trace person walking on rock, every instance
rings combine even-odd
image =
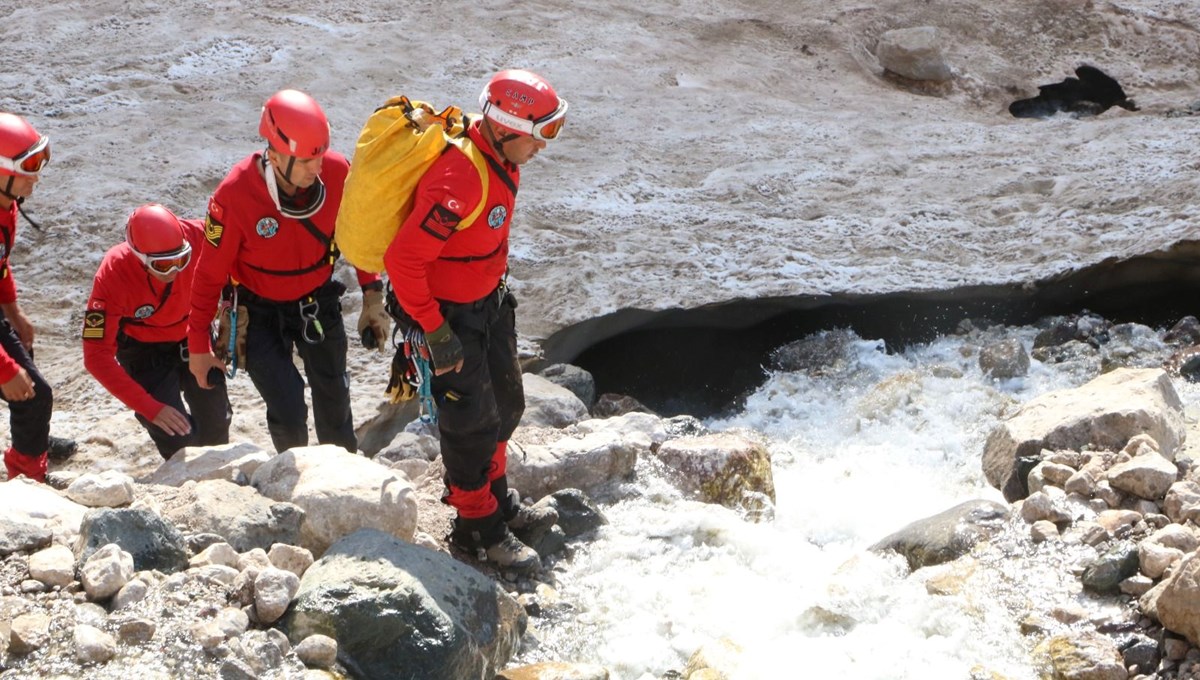
[[[32,362],[35,328],[22,310],[18,300],[18,290],[10,260],[16,236],[18,213],[22,202],[32,194],[43,169],[50,159],[50,143],[48,137],[39,134],[30,123],[13,113],[0,113],[0,311],[3,315],[0,325],[0,395],[9,405],[12,445],[3,453],[8,480],[21,475],[40,482],[45,482],[49,444],[49,427],[53,404],[53,390]]]
[[[110,393],[132,409],[165,460],[184,447],[217,445],[228,443],[231,412],[223,373],[215,370],[208,375],[211,389],[201,389],[188,366],[186,336],[194,273],[193,256],[205,239],[201,220],[181,220],[162,204],[146,204],[134,210],[127,220],[124,241],[108,250],[95,276],[85,312],[82,338],[85,367]],[[191,410],[184,409],[184,398]]]
[[[246,370],[265,403],[268,429],[277,452],[308,444],[305,382],[293,364],[293,353],[299,354],[312,395],[315,431],[319,443],[338,445],[353,453],[357,450],[346,365],[348,342],[343,324],[340,298],[346,287],[331,277],[338,254],[332,235],[349,166],[346,157],[329,149],[330,132],[325,113],[312,97],[290,88],[273,94],[262,108],[259,131],[266,142],[265,151],[252,153],[234,166],[209,199],[204,242],[197,264],[188,329],[189,364],[200,387],[211,387],[208,376],[213,368],[226,369],[225,363],[214,354],[209,327],[227,284],[233,283],[234,350],[227,359]],[[380,276],[359,270],[356,277],[364,295],[361,323],[381,345],[390,335],[390,319],[384,308]]]
[[[568,106],[543,77],[526,70],[503,70],[492,77],[481,93],[482,118],[472,121],[467,130],[469,141],[482,151],[488,166],[486,191],[472,162],[459,149],[447,150],[423,176],[416,189],[413,208],[386,251],[384,261],[392,289],[388,300],[401,325],[420,328],[429,347],[433,367],[432,392],[436,404],[447,488],[444,499],[457,513],[450,540],[461,548],[484,552],[489,561],[518,571],[538,567],[539,555],[512,535],[508,524],[522,521],[519,495],[509,490],[506,473],[507,444],[524,411],[524,396],[516,342],[515,317],[516,300],[505,284],[511,220],[520,179],[520,169],[561,132]],[[486,203],[472,224],[461,223],[482,201]]]

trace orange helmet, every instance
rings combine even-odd
[[[563,126],[568,106],[567,102],[559,98],[552,86],[542,77],[530,71],[518,69],[508,69],[495,74],[486,85],[480,95],[480,104],[484,117],[512,134],[530,136],[545,142],[557,138]]]
[[[182,225],[177,217],[167,208],[159,204],[145,204],[135,209],[129,216],[126,226],[126,241],[136,256],[149,268],[158,274],[167,275],[185,268],[190,261],[191,253],[191,245],[185,238]]]
[[[284,155],[305,158],[320,156],[329,148],[330,128],[323,110],[311,96],[297,90],[285,89],[274,94],[267,100],[262,109],[259,131],[272,149]]]
[[[39,134],[26,120],[12,113],[0,113],[0,175],[7,176],[25,175],[35,177],[50,159],[50,147],[48,138]]]

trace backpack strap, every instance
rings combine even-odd
[[[293,270],[274,270],[247,263],[246,267],[265,274],[279,276],[299,276],[315,271],[325,266],[333,266],[340,254],[336,244],[333,239],[327,236],[308,218],[302,218],[298,220],[307,232],[327,247],[327,253],[320,256],[316,262],[306,267]]]

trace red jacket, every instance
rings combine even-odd
[[[181,220],[185,236],[193,247],[193,260],[169,285],[151,275],[125,241],[114,246],[106,254],[95,276],[87,306],[82,334],[85,367],[108,391],[141,416],[153,421],[164,406],[150,395],[121,368],[115,357],[119,335],[122,331],[131,338],[146,343],[179,342],[185,339],[193,279],[196,269],[194,258],[204,243],[203,223],[198,220]]]
[[[14,200],[7,211],[0,212],[0,304],[6,304],[16,302],[17,298],[17,287],[11,271],[9,260],[15,239],[18,210],[18,203]],[[7,382],[17,375],[21,366],[0,347],[0,383]]]
[[[257,152],[240,161],[218,186],[209,202],[205,228],[206,241],[201,250],[194,282],[188,334],[189,350],[194,353],[211,352],[209,325],[216,311],[221,291],[230,278],[260,297],[281,302],[297,300],[329,281],[334,267],[326,258],[325,264],[303,274],[265,273],[255,267],[280,272],[292,272],[309,268],[328,256],[328,246],[317,239],[300,221],[282,216],[272,200],[261,172],[262,152]],[[328,238],[332,238],[349,164],[341,154],[329,150],[324,157],[321,175],[326,191],[325,201],[320,210],[308,219]],[[357,277],[361,286],[379,280],[378,275],[358,270]]]
[[[443,153],[418,183],[412,212],[402,225],[385,253],[385,267],[398,300],[407,313],[428,333],[444,322],[438,306],[438,300],[461,303],[479,300],[494,290],[506,272],[510,227],[520,175],[518,167],[504,162],[486,141],[476,121],[469,130],[470,140],[496,163],[489,163],[488,195],[484,198],[477,170],[468,158],[455,148]],[[487,203],[475,222],[463,229],[455,230],[463,217],[471,213],[483,198]],[[497,172],[496,165],[504,168],[503,175]]]

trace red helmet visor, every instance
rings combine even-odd
[[[50,159],[50,146],[48,137],[42,136],[33,146],[12,158],[0,157],[0,170],[6,170],[15,174],[29,176],[37,176]]]

